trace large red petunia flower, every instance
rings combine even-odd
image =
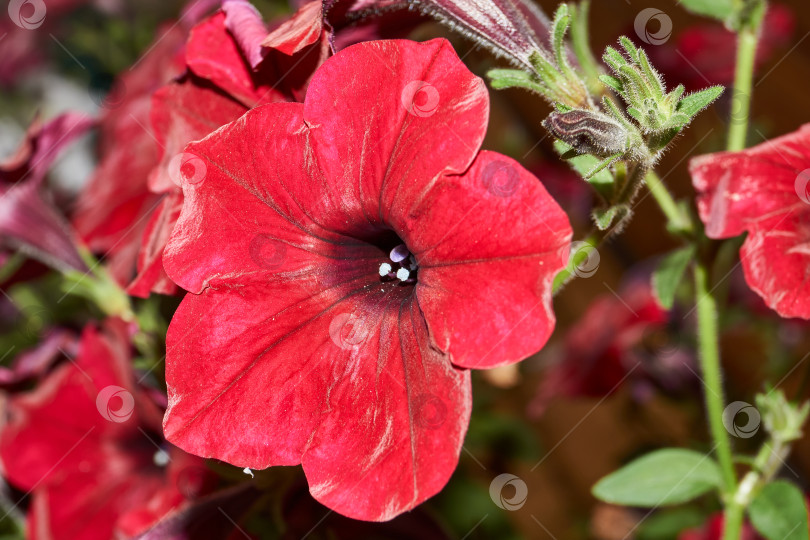
[[[698,193],[698,208],[709,238],[728,238],[749,232],[740,252],[746,282],[769,306],[782,316],[810,319],[810,124],[806,124],[797,131],[735,154],[724,152],[694,158],[689,164],[694,186]]]
[[[167,274],[188,292],[172,320],[167,337],[167,379],[170,403],[163,423],[167,439],[194,454],[214,457],[245,468],[302,464],[314,498],[344,515],[365,520],[387,520],[417,505],[444,487],[457,462],[471,409],[469,368],[488,368],[518,361],[541,349],[552,330],[551,280],[566,262],[571,231],[567,218],[539,182],[512,159],[479,150],[488,122],[488,94],[482,81],[467,70],[446,40],[426,42],[378,41],[350,46],[327,61],[312,78],[305,102],[262,105],[186,149],[206,170],[183,181],[185,204],[163,259]]]
[[[110,320],[102,331],[89,326],[83,333],[77,358],[59,367],[32,392],[12,396],[6,405],[7,421],[0,431],[0,456],[4,476],[13,485],[32,494],[28,518],[28,533],[30,539],[69,540],[107,540],[115,535],[129,537],[147,528],[173,509],[202,492],[210,478],[202,461],[162,442],[159,432],[160,412],[134,384],[123,322]]]

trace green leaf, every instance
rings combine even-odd
[[[636,532],[636,540],[670,540],[674,538],[678,538],[680,533],[688,529],[703,525],[707,519],[705,513],[697,508],[688,506],[664,509],[657,511],[648,518],[642,521]]]
[[[692,13],[724,21],[730,18],[734,13],[734,4],[733,0],[681,0],[679,4]]]
[[[677,112],[693,117],[717,99],[724,92],[724,87],[717,85],[688,95],[680,101],[677,108]]]
[[[592,490],[593,495],[602,501],[626,506],[651,507],[684,503],[721,486],[722,480],[719,468],[711,457],[691,450],[671,448],[659,450],[646,455],[634,461],[599,481]]]
[[[766,485],[757,495],[749,506],[748,511],[751,522],[757,531],[769,540],[808,540],[808,520],[804,497],[801,491],[794,484],[779,480]]]
[[[599,75],[599,80],[607,86],[619,93],[623,93],[623,89],[621,81],[615,77],[605,74]]]
[[[603,169],[590,176],[587,176],[598,167],[602,160],[589,154],[582,154],[567,159],[567,163],[593,186],[599,194],[606,198],[610,197],[614,180],[613,176],[608,169]],[[554,144],[556,150],[562,157],[572,150],[570,146],[557,139]]]
[[[567,5],[563,3],[559,5],[552,24],[553,46],[554,53],[557,64],[560,68],[567,66],[566,54],[564,40],[570,21]]]
[[[545,95],[545,88],[540,84],[529,74],[523,71],[514,69],[492,69],[487,74],[490,79],[490,83],[493,88],[498,89],[517,87],[524,88],[542,95]]]
[[[614,222],[617,222],[616,228],[622,228],[621,223],[632,215],[632,209],[626,204],[619,204],[605,208],[598,208],[594,210],[592,216],[595,224],[599,230],[603,231],[609,229]]]
[[[662,307],[668,310],[672,308],[676,290],[682,279],[688,265],[692,259],[695,251],[693,246],[689,246],[673,251],[664,257],[652,276],[652,286],[655,295]]]

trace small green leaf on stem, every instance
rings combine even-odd
[[[593,495],[602,501],[621,505],[643,507],[654,507],[684,503],[722,486],[721,473],[715,461],[709,456],[691,450],[670,448],[655,451],[634,461],[599,481],[592,490]]]
[[[764,486],[751,503],[748,510],[749,517],[754,528],[768,540],[808,540],[808,520],[806,504],[802,492],[794,485],[785,481],[778,480]]]
[[[660,304],[663,308],[668,310],[672,308],[674,301],[676,291],[695,252],[695,246],[691,245],[686,247],[675,250],[664,257],[657,268],[653,273],[652,278],[652,286],[654,293]]]
[[[688,95],[681,100],[676,109],[678,113],[682,113],[692,118],[716,100],[724,92],[724,87],[717,85]]]
[[[524,88],[542,95],[545,89],[528,73],[517,69],[492,69],[487,74],[490,80],[491,86],[496,89],[500,89],[516,87]]]

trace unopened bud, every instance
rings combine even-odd
[[[581,154],[592,154],[604,157],[627,151],[628,132],[623,126],[606,115],[592,111],[575,109],[567,112],[553,112],[543,121],[543,126],[551,132],[554,136],[567,144]]]

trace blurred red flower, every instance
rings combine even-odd
[[[85,271],[87,268],[79,253],[75,235],[61,211],[57,208],[44,184],[47,173],[64,149],[90,129],[94,123],[92,119],[80,113],[65,113],[44,123],[36,117],[28,130],[25,138],[15,154],[0,163],[0,249],[21,250],[56,269]]]
[[[87,326],[83,333],[77,358],[57,368],[30,393],[13,395],[6,404],[7,421],[0,431],[0,453],[5,477],[16,487],[32,494],[28,518],[29,537],[33,539],[106,540],[118,534],[128,537],[143,530],[205,489],[209,476],[201,460],[165,443],[160,435],[160,411],[133,381],[126,329],[121,321],[109,319],[102,330]]]
[[[697,90],[713,84],[731,84],[734,76],[734,61],[737,47],[736,34],[718,22],[695,25],[682,32],[677,39],[664,44],[646,49],[653,63],[664,75],[667,80],[683,84],[689,90]],[[795,19],[791,9],[786,6],[777,4],[769,4],[763,23],[754,65],[757,70],[769,60],[777,50],[789,44],[795,28]]]
[[[158,202],[159,197],[147,189],[147,177],[158,161],[158,147],[148,127],[152,92],[181,73],[184,67],[183,52],[187,30],[179,23],[160,29],[155,41],[142,58],[119,78],[108,95],[101,103],[104,112],[100,118],[99,149],[99,165],[77,200],[77,206],[72,218],[74,227],[92,251],[103,254],[112,276],[122,285],[127,285],[132,278],[138,253],[138,243],[147,223],[146,218]]]
[[[542,416],[551,400],[557,397],[591,397],[598,398],[610,395],[625,384],[631,385],[637,399],[645,399],[655,387],[671,392],[678,392],[693,376],[688,369],[693,369],[694,359],[671,338],[670,317],[654,297],[648,280],[636,280],[619,290],[618,295],[610,293],[601,296],[591,303],[582,317],[568,332],[561,350],[550,352],[553,364],[546,372],[537,394],[529,406],[529,413],[534,416]]]
[[[810,320],[810,196],[810,123],[795,132],[772,140],[741,152],[724,152],[696,157],[690,161],[690,170],[694,186],[698,193],[698,208],[709,238],[728,238],[749,232],[740,254],[747,284],[773,309],[783,317],[799,317]]]
[[[184,208],[163,257],[167,274],[188,292],[174,316],[167,337],[167,379],[170,401],[163,428],[169,440],[190,452],[250,468],[302,464],[314,498],[346,516],[368,520],[389,520],[441,490],[455,468],[471,410],[469,368],[487,368],[519,361],[542,347],[552,330],[551,281],[567,261],[571,230],[566,216],[536,179],[510,158],[478,150],[486,130],[489,106],[485,84],[467,70],[446,40],[425,42],[377,41],[352,46],[332,57],[314,74],[305,102],[262,105],[186,149],[201,168],[184,173]]]

